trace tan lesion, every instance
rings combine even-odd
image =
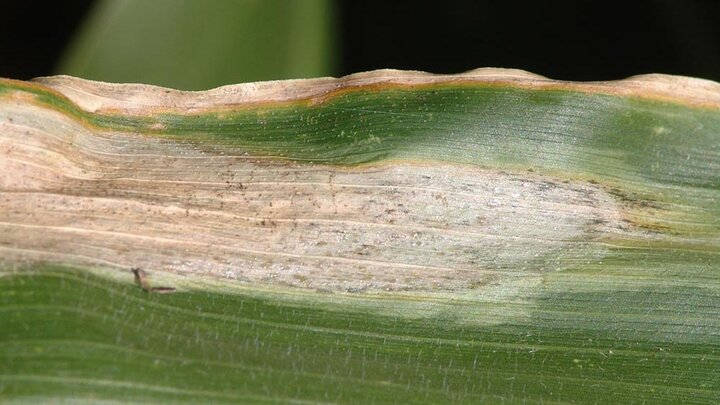
[[[621,187],[539,172],[510,172],[459,165],[402,160],[352,167],[326,166],[223,153],[172,140],[94,128],[26,97],[0,97],[0,249],[6,261],[44,260],[96,265],[124,269],[139,267],[154,274],[173,273],[257,283],[271,283],[334,291],[475,289],[517,278],[533,277],[563,268],[561,257],[601,257],[609,239],[644,240],[674,235],[663,204]],[[692,103],[716,102],[707,93],[713,85],[682,78],[637,78],[619,82],[576,84],[557,82],[518,71],[480,70],[457,76],[435,76],[417,72],[378,71],[336,79],[243,84],[202,92],[181,92],[144,85],[114,85],[61,77],[41,80],[88,110],[148,115],[166,108],[188,113],[258,102],[319,102],[335,93],[365,86],[420,86],[447,83],[480,83],[541,89],[562,88],[632,95],[668,95],[667,88],[694,89]]]
[[[603,248],[594,242],[604,235],[624,232],[619,200],[600,185],[525,172],[514,173],[457,165],[401,161],[347,168],[215,154],[186,145],[135,134],[95,132],[56,112],[4,106],[0,139],[4,158],[0,162],[0,248],[7,260],[46,260],[124,268],[139,267],[153,273],[167,272],[248,282],[280,284],[325,290],[361,291],[372,290],[443,290],[470,289],[559,269],[563,264],[547,264],[554,255]]]

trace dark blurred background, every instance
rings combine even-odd
[[[606,80],[653,72],[693,76],[720,81],[720,1],[661,0],[552,2],[524,1],[446,1],[442,2],[398,1],[347,1],[315,0],[311,9],[300,10],[309,0],[272,0],[279,5],[272,10],[256,11],[258,1],[239,1],[166,0],[162,2],[127,0],[23,1],[3,3],[4,24],[0,25],[0,76],[21,79],[64,72],[108,81],[146,81],[183,88],[204,88],[225,83],[318,75],[340,75],[380,68],[414,69],[440,73],[454,73],[485,66],[519,68],[553,78],[571,80]],[[132,75],[154,60],[150,55],[161,53],[156,49],[166,49],[182,61],[159,67],[156,76]],[[315,49],[284,57],[298,47],[292,44],[283,49],[283,37],[305,45],[304,35],[319,39]],[[232,30],[210,20],[212,13],[198,7],[236,6],[242,2],[256,9],[223,9],[216,13]],[[128,33],[125,47],[113,45],[111,31],[124,24]],[[173,20],[168,10],[195,5],[189,20]],[[119,6],[146,7],[151,2],[157,8],[136,10],[140,17],[122,13]],[[263,64],[308,64],[306,69],[274,69]],[[167,33],[143,30],[166,18]],[[187,38],[203,37],[195,44],[171,30],[192,30]],[[224,49],[213,38],[234,36]],[[276,39],[271,38],[273,26],[288,31]],[[194,77],[213,76],[216,81],[193,79],[187,71],[198,71]],[[215,60],[208,54],[208,44],[220,54]],[[100,47],[112,50],[112,57],[97,51]],[[321,64],[301,58],[325,58]],[[203,64],[217,66],[204,74]],[[143,46],[158,46],[143,54]],[[254,49],[242,41],[259,43]],[[242,24],[250,26],[246,31],[237,31]],[[243,62],[255,69],[242,70]],[[173,75],[188,77],[174,82]],[[243,14],[256,13],[242,21]],[[104,67],[93,62],[108,61]],[[247,33],[258,32],[258,39]],[[76,51],[79,42],[84,50]]]

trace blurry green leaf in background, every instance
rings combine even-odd
[[[333,3],[329,0],[215,0],[211,1],[189,0],[100,0],[92,11],[65,55],[57,73],[110,82],[140,82],[188,90],[200,90],[238,82],[325,76],[333,74],[335,64]]]

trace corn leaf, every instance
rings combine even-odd
[[[655,75],[598,83],[558,82],[518,71],[483,69],[460,75],[437,76],[416,72],[376,71],[343,78],[251,83],[192,93],[144,85],[106,84],[57,75],[32,82],[0,80],[0,399],[7,402],[298,403],[715,403],[720,397],[720,84],[697,79]]]

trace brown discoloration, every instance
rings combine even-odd
[[[390,70],[379,70],[355,74],[339,78],[325,78],[247,83],[227,86],[200,92],[179,91],[149,85],[129,84],[116,84],[90,81],[66,76],[43,77],[35,80],[67,97],[87,111],[108,114],[150,115],[160,113],[177,112],[185,114],[197,114],[270,105],[278,106],[294,104],[303,105],[318,105],[348,92],[363,91],[379,91],[385,89],[416,89],[447,85],[458,86],[488,86],[521,88],[533,90],[562,90],[593,94],[601,94],[649,99],[689,105],[694,107],[716,109],[720,108],[720,84],[711,81],[686,77],[655,74],[636,76],[616,81],[579,83],[554,80],[520,70],[508,69],[482,68],[456,75],[435,75],[423,72]]]
[[[172,287],[151,287],[148,278],[148,274],[143,270],[136,267],[131,269],[134,276],[135,283],[139,285],[143,290],[147,292],[160,293],[162,294],[167,293],[171,293],[176,291],[176,289]]]
[[[643,197],[631,192],[621,189],[617,187],[611,187],[607,189],[608,193],[614,196],[621,202],[629,207],[633,208],[654,209],[661,209],[660,204],[656,201],[648,197]]]
[[[679,234],[665,223],[661,222],[660,219],[665,218],[666,210],[662,203],[648,196],[644,196],[616,187],[604,187],[604,190],[615,198],[620,208],[621,221],[626,225],[622,228],[636,232],[653,234],[674,235]]]
[[[143,290],[147,291],[151,290],[150,289],[145,271],[139,268],[132,268],[131,271],[133,274],[135,283],[139,285]]]

